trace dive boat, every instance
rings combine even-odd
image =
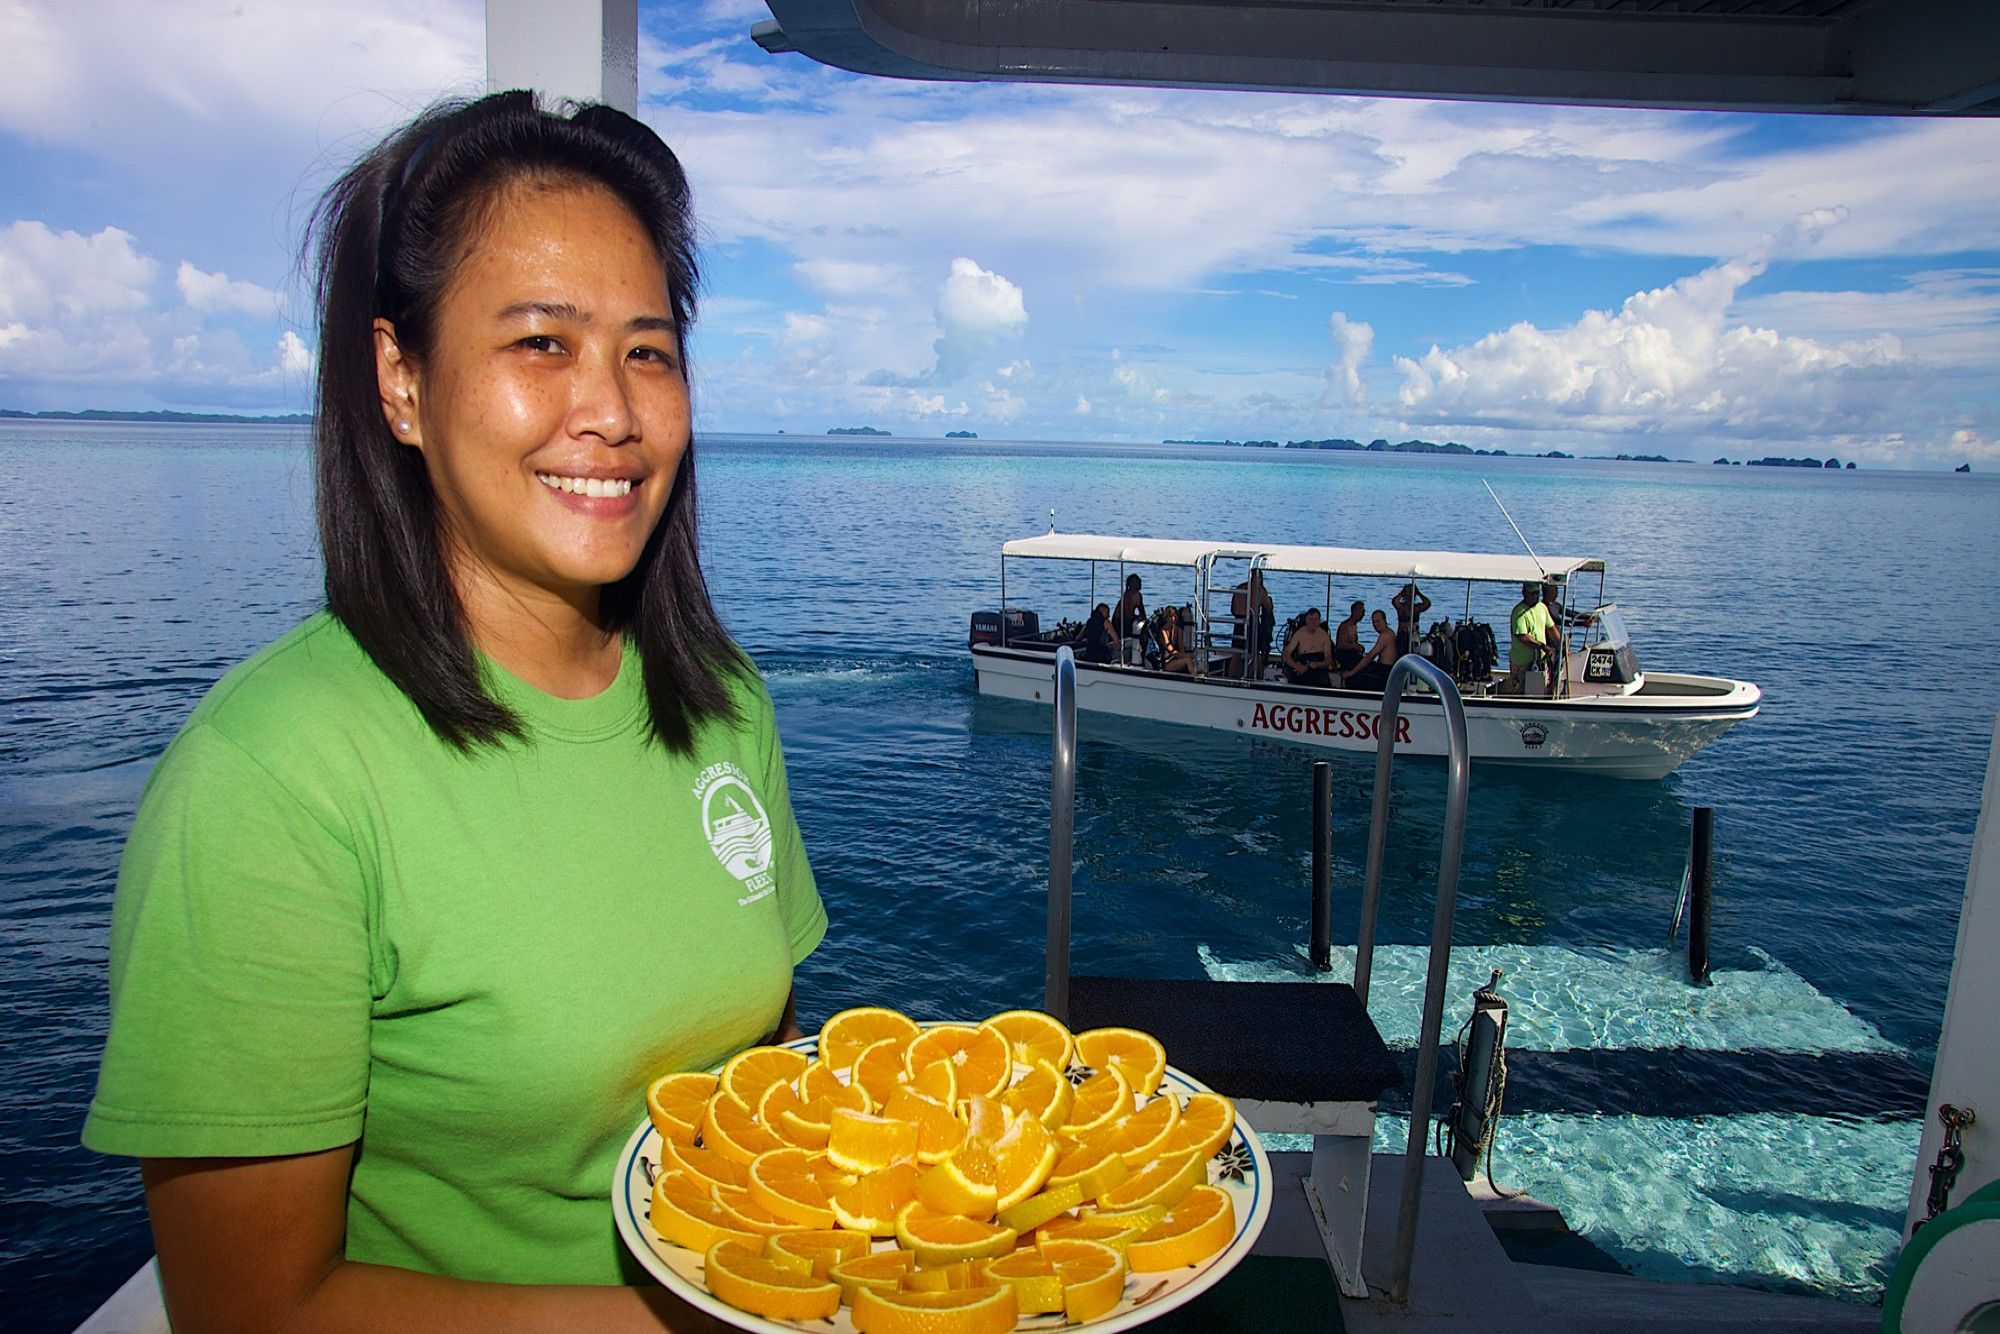
[[[1323,576],[1328,610],[1335,599],[1334,579],[1368,579],[1441,592],[1440,585],[1464,585],[1464,619],[1415,626],[1410,647],[1452,673],[1463,696],[1471,758],[1481,762],[1636,779],[1663,778],[1730,727],[1757,714],[1762,692],[1751,682],[1704,675],[1642,671],[1618,607],[1603,600],[1604,561],[1594,558],[1388,550],[1051,533],[1006,542],[1002,548],[1000,610],[973,613],[968,644],[980,694],[1048,703],[1054,655],[1061,645],[1079,645],[1082,631],[1069,622],[1044,630],[1036,611],[1008,600],[1009,561],[1083,562],[1090,568],[1090,604],[1097,604],[1099,566],[1116,568],[1110,602],[1132,572],[1163,567],[1187,572],[1189,600],[1179,608],[1184,671],[1164,671],[1159,635],[1164,608],[1118,662],[1077,662],[1078,705],[1081,709],[1276,738],[1332,750],[1374,751],[1381,690],[1293,683],[1281,677],[1282,635],[1263,656],[1247,650],[1259,637],[1247,590],[1270,574]],[[1567,592],[1590,573],[1598,576],[1594,606],[1566,611],[1553,669],[1509,682],[1504,616],[1499,637],[1472,612],[1476,588],[1547,583]],[[1399,754],[1443,756],[1447,743],[1442,706],[1428,689],[1417,689],[1404,701],[1393,738]],[[1513,599],[1488,590],[1487,605]]]

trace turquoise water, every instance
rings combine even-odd
[[[798,979],[804,1023],[864,1000],[940,1016],[1035,1002],[1040,995],[1048,733],[1035,708],[975,696],[961,646],[969,611],[996,603],[1000,541],[1047,529],[1051,506],[1064,530],[1509,551],[1515,541],[1478,481],[1490,479],[1539,550],[1605,556],[1645,664],[1755,679],[1767,708],[1662,783],[1610,783],[1513,772],[1475,773],[1456,935],[1468,977],[1489,957],[1518,989],[1524,1046],[1496,1168],[1505,1185],[1578,1183],[1563,1205],[1591,1236],[1637,1269],[1867,1293],[1893,1240],[1945,983],[1999,681],[1990,669],[2000,617],[2000,488],[1989,478],[1550,461],[1287,455],[1192,448],[725,438],[704,443],[701,470],[712,581],[729,626],[763,665],[779,709],[798,811],[835,927]],[[118,851],[149,762],[217,675],[316,606],[309,469],[297,429],[0,424],[0,1018],[12,1077],[0,1089],[0,1291],[27,1294],[27,1324],[66,1329],[149,1253],[133,1172],[73,1147],[102,1035],[104,932]],[[1085,715],[1078,789],[1076,966],[1146,976],[1304,974],[1311,752],[1286,744]],[[1399,774],[1382,940],[1414,946],[1428,931],[1442,770],[1412,761]],[[1664,941],[1695,803],[1718,808],[1716,988],[1683,993]],[[1366,761],[1336,758],[1336,940],[1351,940],[1368,791]],[[1009,587],[1052,617],[1082,615],[1090,592],[1079,569]],[[1272,580],[1281,608],[1324,601],[1322,580]],[[1797,1181],[1801,1142],[1831,1165],[1808,1190]],[[1334,598],[1384,603],[1391,588],[1339,583]],[[1385,993],[1384,1029],[1408,1028]]]

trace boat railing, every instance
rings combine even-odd
[[[1077,695],[1075,659],[1071,647],[1061,646],[1056,653],[1053,698],[1055,718],[1052,743],[1045,999],[1044,1010],[1066,1023],[1069,1017],[1071,901],[1077,735]]]
[[[1413,654],[1400,657],[1390,670],[1381,703],[1373,802],[1363,892],[1358,927],[1354,989],[1364,1009],[1367,1004],[1388,826],[1395,729],[1404,690],[1416,680],[1428,684],[1442,702],[1447,734],[1446,806],[1417,1061],[1411,1098],[1410,1122],[1389,1291],[1390,1300],[1401,1303],[1407,1300],[1437,1064],[1468,792],[1469,754],[1465,716],[1459,693],[1451,678],[1427,659]]]

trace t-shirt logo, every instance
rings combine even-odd
[[[774,842],[769,817],[742,770],[735,763],[725,761],[709,766],[699,776],[693,792],[701,806],[702,827],[710,847],[719,864],[751,891],[740,903],[748,904],[772,891],[775,881],[769,870]]]

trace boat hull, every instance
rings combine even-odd
[[[1555,701],[1489,696],[1464,697],[1470,755],[1476,762],[1636,779],[1662,778],[1732,726],[1757,714],[1762,695],[1754,684],[1710,677],[1650,672],[1640,692]],[[1078,662],[1077,697],[1079,709],[1286,740],[1329,750],[1374,752],[1382,697],[1374,692],[1194,678]],[[980,645],[971,649],[980,694],[1046,704],[1052,699],[1052,659],[1048,653]],[[1396,741],[1398,755],[1442,756],[1446,750],[1442,704],[1428,692],[1412,693],[1400,705]]]

